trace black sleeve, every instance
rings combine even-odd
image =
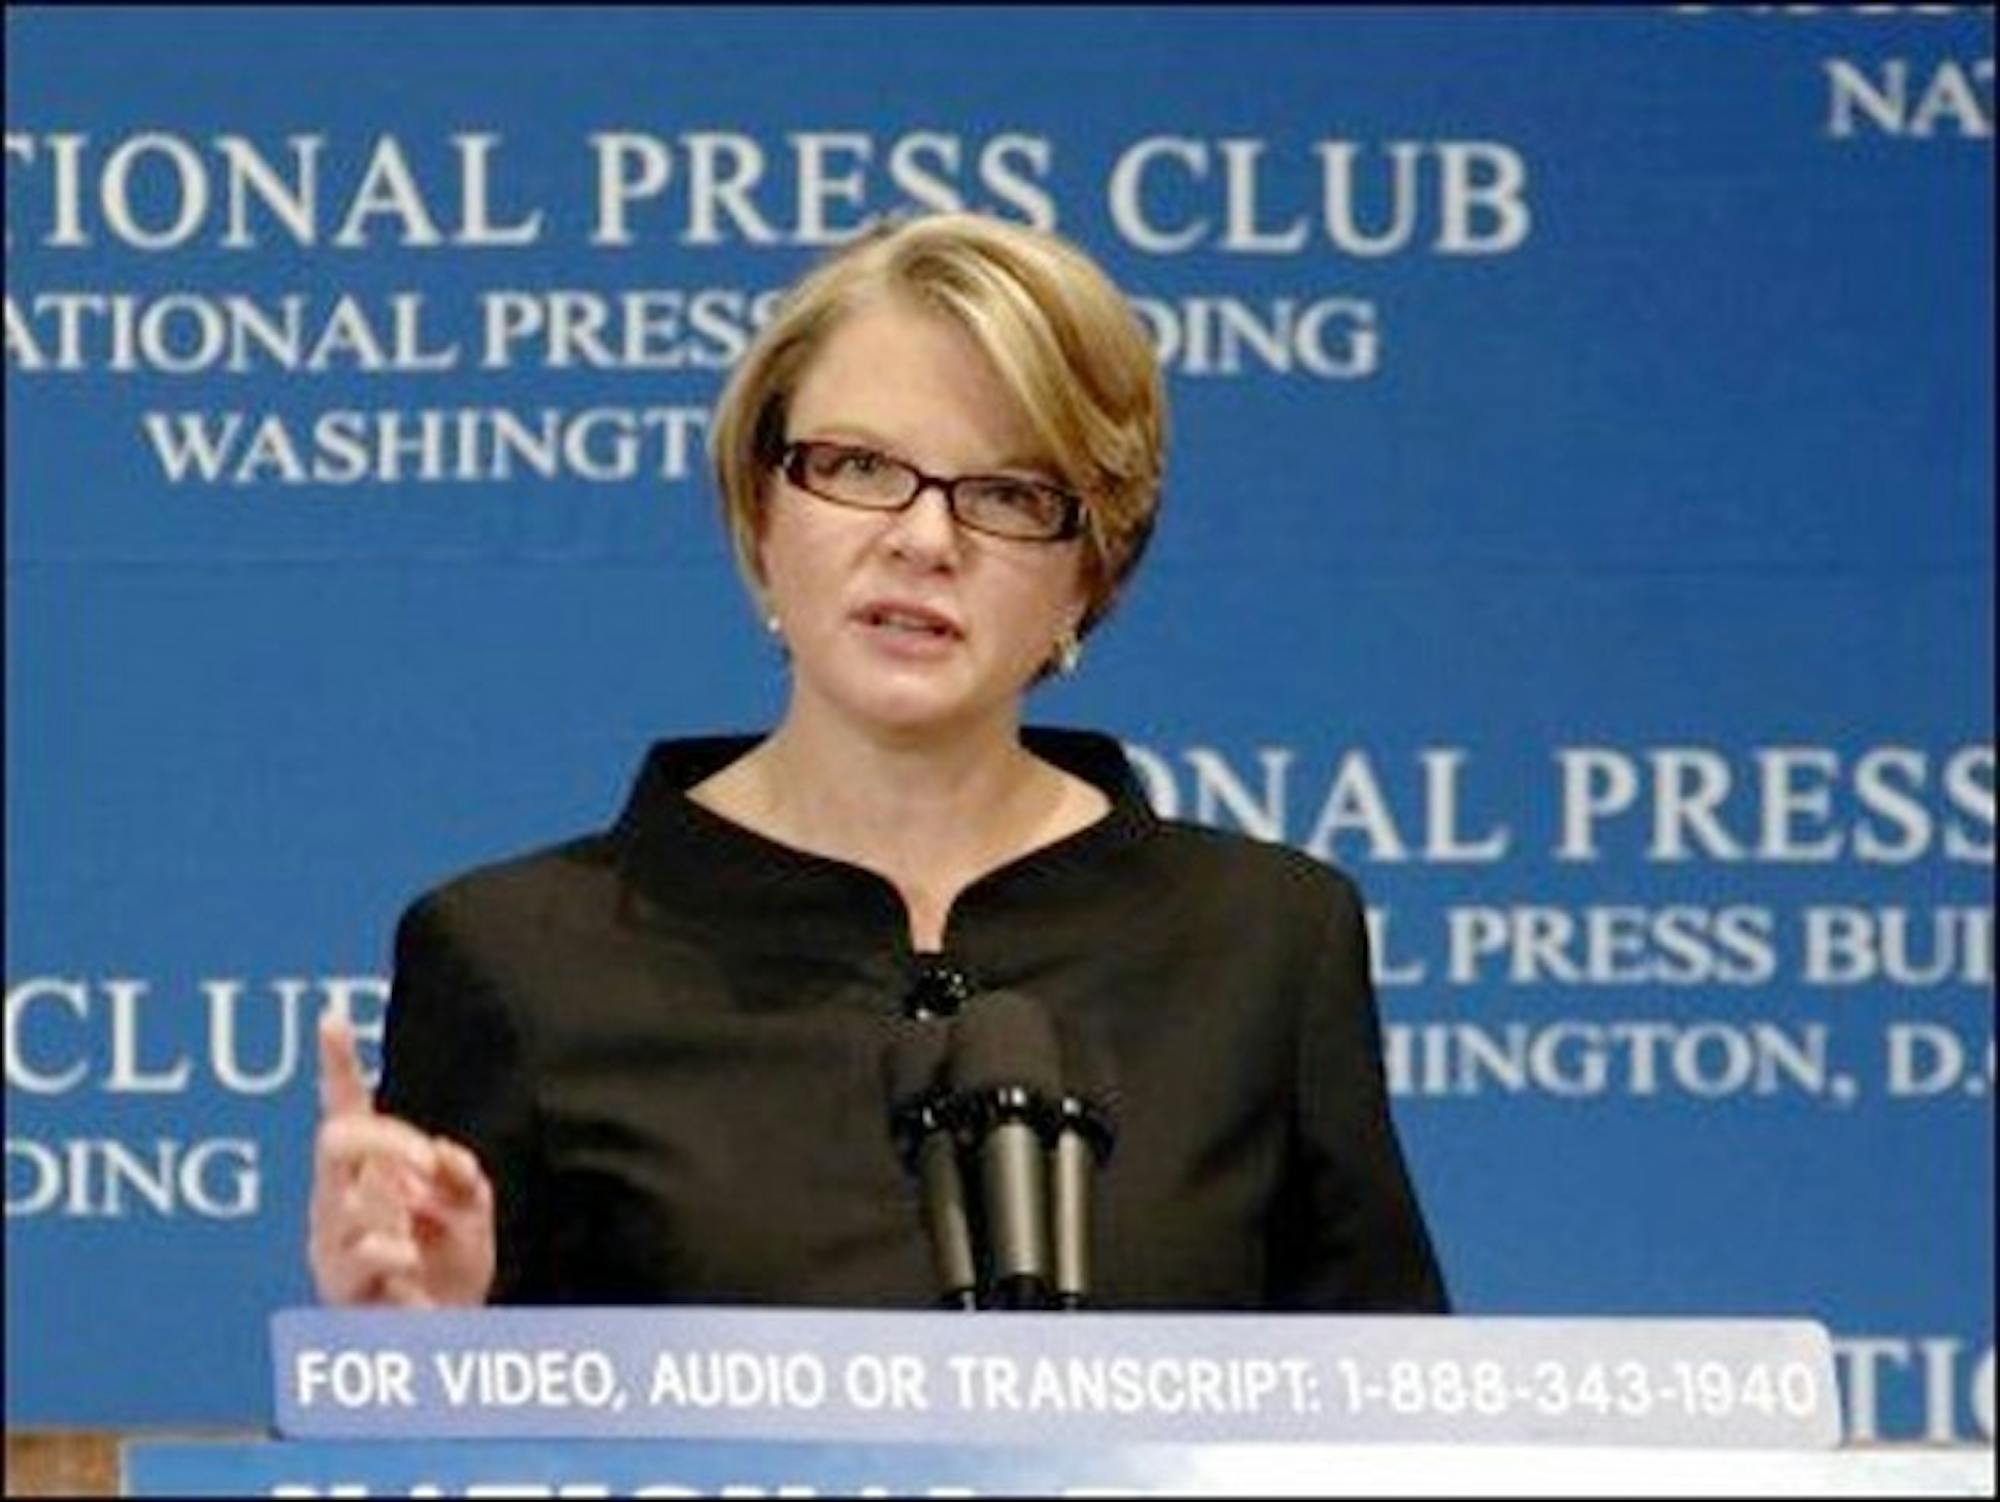
[[[1333,909],[1323,922],[1301,1003],[1296,1103],[1286,1170],[1272,1229],[1269,1307],[1328,1311],[1442,1313],[1448,1310],[1446,1290],[1390,1118],[1377,1009],[1369,974],[1368,940],[1361,904],[1352,883],[1337,875]]]
[[[473,924],[451,921],[442,900],[435,893],[410,906],[397,927],[393,981],[385,1028],[377,1109],[459,1142],[475,1153],[493,1186],[496,1205],[496,1276],[489,1302],[528,1302],[540,1296],[542,1198],[533,1087],[523,1029],[474,959],[478,946],[467,935]]]

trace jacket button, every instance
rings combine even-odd
[[[906,1016],[916,1020],[925,1020],[955,1017],[972,995],[974,988],[970,978],[955,966],[940,962],[928,962],[920,972],[904,999],[903,1009]]]

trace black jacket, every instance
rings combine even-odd
[[[675,1302],[927,1306],[935,1295],[918,1194],[889,1134],[883,1054],[913,989],[943,965],[978,989],[1013,988],[1040,998],[1068,1037],[1089,1037],[1116,1074],[1117,1144],[1098,1180],[1094,1259],[1098,1308],[1443,1310],[1445,1291],[1389,1119],[1360,903],[1348,879],[1294,850],[1153,816],[1114,740],[1080,732],[1028,730],[1029,749],[1104,789],[1113,809],[1096,824],[984,876],[956,899],[941,956],[913,954],[900,894],[871,871],[776,844],[691,802],[682,792],[750,748],[742,737],[663,742],[652,749],[621,819],[609,831],[460,877],[414,903],[399,925],[380,1107],[472,1146],[493,1179],[499,1202],[499,1301],[614,1304]]]

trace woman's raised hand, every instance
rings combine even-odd
[[[376,1111],[362,1074],[351,1025],[328,1015],[319,1027],[320,1122],[316,1133],[308,1254],[318,1296],[324,1303],[421,1308],[483,1304],[495,1273],[494,1190],[474,1154],[462,1145]]]

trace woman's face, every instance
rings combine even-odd
[[[792,656],[795,703],[833,712],[877,732],[924,737],[1018,718],[1020,696],[1066,629],[1074,629],[1084,613],[1080,541],[1024,542],[967,530],[953,521],[940,489],[928,488],[900,512],[873,512],[827,502],[791,485],[781,472],[773,474],[759,553],[768,599]],[[1015,474],[1054,480],[1033,462],[1039,447],[1009,392],[971,337],[942,316],[885,296],[855,311],[836,327],[792,394],[787,440],[826,440],[873,449],[934,475]]]

